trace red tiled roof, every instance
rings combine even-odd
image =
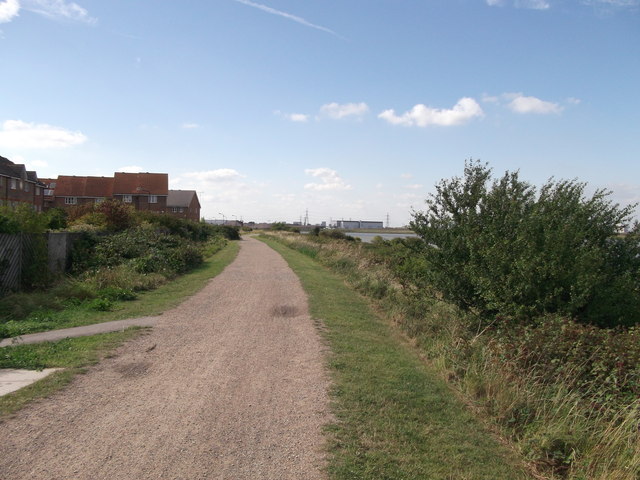
[[[55,189],[55,196],[78,197],[107,198],[112,196],[113,191],[114,179],[110,177],[92,177],[70,176],[58,176]]]
[[[168,174],[164,173],[133,173],[117,172],[114,174],[113,195],[131,194],[135,195],[137,194],[168,195]]]

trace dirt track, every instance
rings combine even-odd
[[[25,479],[256,479],[325,479],[322,426],[328,422],[327,378],[323,372],[322,344],[308,314],[306,298],[298,280],[280,256],[260,242],[246,238],[236,261],[197,294],[175,309],[166,313],[150,334],[123,346],[115,357],[101,363],[62,392],[19,412],[15,417],[0,424],[0,480]]]

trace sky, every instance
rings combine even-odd
[[[640,201],[640,0],[78,0],[0,0],[0,154],[35,171],[42,178],[70,175],[111,176],[116,171],[169,173],[169,188],[197,190],[204,218],[252,221],[308,221],[313,224],[344,219],[382,221],[391,226],[406,225],[441,179],[462,175],[466,159],[486,161],[498,176],[518,169],[522,179],[539,186],[551,178],[585,181],[592,192],[600,187],[614,191],[611,198],[622,205]]]

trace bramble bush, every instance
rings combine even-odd
[[[634,206],[622,208],[609,199],[610,192],[598,190],[590,198],[585,195],[586,184],[575,181],[548,181],[540,190],[519,179],[518,172],[507,172],[500,179],[492,179],[491,169],[485,164],[469,161],[465,165],[464,176],[441,181],[426,201],[427,210],[413,213],[411,227],[422,239],[426,247],[422,253],[425,260],[424,276],[445,299],[466,310],[474,311],[489,319],[502,318],[527,322],[542,315],[553,314],[574,318],[581,322],[607,327],[640,323],[640,235],[616,236],[618,226],[629,223]]]

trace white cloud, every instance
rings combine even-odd
[[[14,18],[19,15],[20,5],[19,0],[7,0],[0,2],[0,23],[8,23]]]
[[[480,117],[484,115],[483,111],[477,102],[473,98],[465,97],[459,100],[453,108],[449,109],[437,109],[426,106],[422,104],[415,105],[411,110],[399,116],[395,114],[393,109],[386,110],[378,115],[379,118],[383,119],[392,124],[397,125],[426,127],[430,125],[449,126],[455,126],[464,124],[476,117]]]
[[[591,5],[608,7],[621,7],[623,8],[628,7],[632,7],[632,8],[640,6],[640,0],[583,0],[582,4],[583,3],[587,5]]]
[[[27,165],[27,169],[32,170],[36,170],[40,168],[44,168],[48,167],[48,163],[45,161],[39,160],[35,160],[26,163]],[[21,163],[23,162],[18,162]]]
[[[305,123],[309,120],[310,116],[306,114],[298,113],[284,113],[278,110],[277,109],[274,113],[274,114],[282,117],[290,121],[300,123]]]
[[[545,0],[516,0],[515,4],[517,8],[524,8],[538,10],[545,10],[550,8],[550,3]]]
[[[409,185],[404,186],[408,189],[414,189],[412,190],[422,189],[423,187],[423,185],[421,184],[413,184]]]
[[[277,194],[273,194],[273,197],[277,199],[282,203],[291,204],[297,201],[297,197],[295,194],[289,193],[275,193]]]
[[[85,135],[78,131],[74,132],[66,129],[45,124],[41,124],[29,123],[18,120],[7,120],[3,124],[0,130],[0,147],[16,149],[36,149],[65,148],[84,143],[88,139]]]
[[[515,94],[504,94],[504,97],[511,100],[508,104],[508,108],[517,113],[524,114],[534,113],[535,114],[558,114],[562,112],[563,107],[556,103],[545,101],[535,97],[529,96],[525,96],[519,92]]]
[[[183,177],[189,179],[197,179],[206,183],[210,183],[233,182],[245,177],[234,169],[226,168],[199,172],[192,172],[181,175]]]
[[[499,101],[499,97],[497,96],[493,96],[485,93],[485,94],[482,95],[481,101],[485,103],[498,103]]]
[[[255,182],[245,181],[246,176],[231,168],[222,168],[213,170],[188,172],[176,175],[169,175],[170,189],[196,190],[203,209],[202,214],[209,218],[220,218],[218,213],[222,213],[229,219],[240,219],[242,215],[259,210],[265,203],[262,190],[263,186]]]
[[[352,188],[350,185],[346,184],[344,180],[340,177],[336,171],[328,168],[318,168],[316,169],[306,169],[305,173],[314,177],[320,179],[321,183],[309,183],[304,186],[305,189],[318,191],[333,190],[348,190]]]
[[[199,124],[195,123],[186,123],[182,124],[182,126],[183,129],[197,129],[201,126]]]
[[[132,166],[126,166],[120,167],[115,171],[119,172],[132,173],[138,173],[146,171],[143,167],[139,166],[131,165]]]
[[[606,188],[612,192],[611,199],[619,203],[623,206],[640,203],[640,185],[636,184],[620,183],[606,185]],[[636,215],[640,213],[636,208]]]
[[[578,105],[582,102],[581,99],[579,99],[574,97],[570,97],[566,100],[568,104],[574,105]]]
[[[365,102],[357,103],[339,104],[335,102],[321,106],[320,111],[321,115],[334,119],[342,119],[348,117],[361,117],[369,112],[369,108]]]
[[[53,19],[62,20],[68,20],[81,22],[89,24],[94,24],[98,21],[89,15],[88,10],[73,2],[67,2],[64,0],[23,0],[23,8],[30,11]]]
[[[293,122],[303,123],[308,121],[310,115],[298,113],[292,113],[284,116]]]
[[[265,5],[257,3],[247,0],[233,0],[239,3],[261,10],[270,14],[280,16],[287,19],[308,27],[312,28],[334,35],[340,37],[337,33],[325,27],[314,24],[308,21],[303,18],[281,11],[275,9]]]

